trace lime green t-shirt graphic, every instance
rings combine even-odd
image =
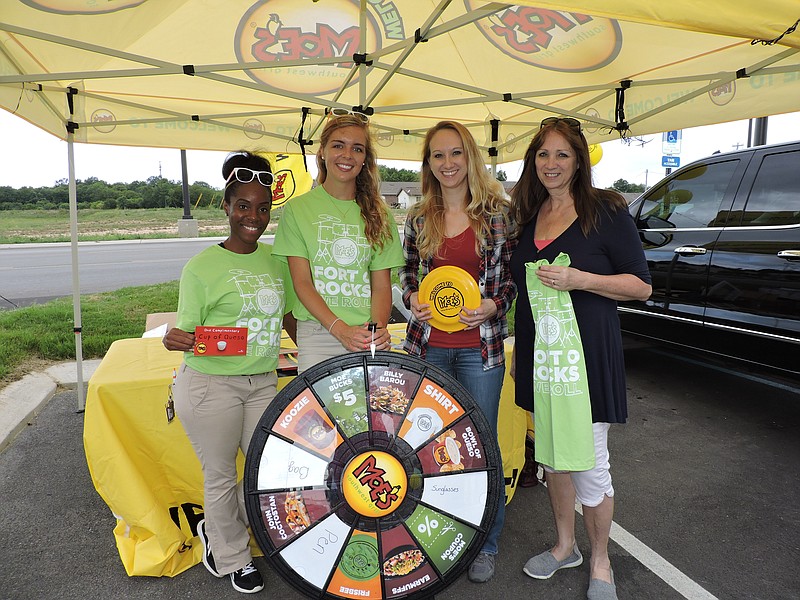
[[[589,390],[581,338],[569,292],[552,289],[542,284],[536,274],[537,268],[549,262],[545,259],[526,264],[526,279],[529,299],[535,326],[533,387],[535,434],[535,456],[537,461],[556,470],[569,471],[583,471],[595,467],[595,458]],[[561,252],[553,262],[554,266],[568,266],[571,260],[567,254]]]
[[[404,263],[397,227],[392,227],[392,239],[387,241],[382,248],[371,246],[365,234],[360,208],[355,201],[344,201],[331,197],[320,184],[309,192],[291,200],[286,205],[275,236],[273,254],[283,260],[292,255],[309,260],[314,287],[334,313],[349,325],[361,325],[371,320],[371,272],[398,267]],[[316,320],[300,300],[293,311],[299,321]],[[392,220],[388,207],[382,207]]]

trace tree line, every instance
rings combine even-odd
[[[110,184],[95,177],[76,181],[77,208],[104,209],[177,208],[183,207],[183,192],[181,183],[154,176],[144,181]],[[29,187],[15,188],[0,185],[0,210],[21,210],[28,209],[51,210],[69,208],[68,180],[58,180],[53,187]],[[195,182],[189,186],[189,200],[192,207],[220,207],[223,191],[204,182]],[[380,165],[382,181],[419,181],[419,171],[399,169]],[[628,183],[624,178],[614,182],[613,188],[621,192],[644,192],[644,185]],[[497,178],[503,182],[506,178],[506,172],[498,171]]]
[[[144,181],[110,184],[95,177],[76,181],[76,196],[78,208],[105,209],[126,209],[168,207],[183,207],[183,193],[181,183],[171,181],[161,177],[153,176]],[[0,210],[38,209],[42,210],[69,209],[68,180],[58,180],[53,187],[24,187],[16,189],[6,186],[0,187]],[[218,204],[222,195],[222,191],[204,182],[196,182],[188,187],[191,205],[206,206]]]
[[[95,177],[76,181],[77,208],[106,209],[177,208],[183,207],[183,192],[181,183],[153,175],[145,181],[136,181],[128,183],[108,183]],[[7,186],[0,186],[0,210],[21,210],[28,209],[51,210],[69,208],[68,180],[62,179],[50,187],[30,187],[14,188]],[[189,186],[189,200],[192,207],[219,207],[222,199],[222,189],[214,187],[205,182],[195,182]],[[419,171],[380,166],[382,181],[419,181]]]

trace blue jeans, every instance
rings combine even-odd
[[[452,376],[468,390],[488,421],[492,433],[497,439],[497,425],[500,397],[505,369],[500,366],[484,371],[480,348],[441,348],[428,346],[426,353],[425,360]],[[494,523],[481,551],[494,556],[498,551],[498,539],[504,523],[505,507],[505,484],[501,458],[498,474],[503,492]]]

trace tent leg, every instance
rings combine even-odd
[[[74,134],[72,129],[68,126],[67,145],[68,150],[69,182],[70,236],[71,240],[72,272],[73,304],[73,312],[76,354],[76,391],[78,402],[78,412],[82,412],[85,407],[85,399],[82,360],[82,326],[80,292],[79,275],[78,241],[77,222],[77,199],[74,160]]]

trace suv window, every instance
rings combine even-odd
[[[800,163],[800,150],[766,155],[760,166],[746,205],[742,220],[741,226],[771,226],[796,224],[800,222]]]
[[[737,159],[697,166],[669,179],[649,193],[642,203],[640,217],[647,228],[699,228],[711,226],[724,226],[729,211],[720,212],[720,207],[738,164]]]

